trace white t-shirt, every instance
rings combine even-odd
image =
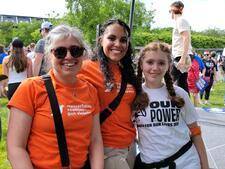
[[[34,51],[32,51],[28,53],[27,56],[27,57],[31,59],[33,65],[34,61],[34,58],[35,60],[34,55],[35,55]]]
[[[175,24],[173,29],[172,42],[172,54],[174,58],[175,58],[182,55],[183,51],[183,41],[181,35],[182,32],[187,31],[189,34],[189,45],[188,54],[192,54],[191,37],[191,31],[190,26],[187,20],[186,20],[181,16],[176,19]]]
[[[9,71],[8,84],[18,83],[27,78],[27,70],[26,68],[23,72],[17,73],[15,67],[12,69],[10,66]]]
[[[140,151],[140,155],[142,162],[147,163],[157,162],[169,157],[175,153],[184,145],[190,140],[190,133],[189,129],[186,125],[197,121],[198,117],[197,113],[194,107],[189,98],[188,94],[180,87],[174,86],[176,94],[180,96],[184,99],[185,103],[184,107],[178,109],[168,98],[168,92],[165,85],[163,87],[156,89],[149,89],[143,83],[143,90],[147,93],[150,100],[149,106],[143,111],[136,113],[135,119],[138,131],[139,142],[138,147]],[[200,169],[200,162],[198,154],[194,146],[192,146],[186,153],[176,160],[177,169],[185,169],[183,168],[192,169]]]
[[[225,56],[225,49],[224,47],[222,54],[222,56]]]

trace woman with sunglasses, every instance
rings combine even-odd
[[[56,93],[61,113],[65,134],[70,163],[70,169],[79,169],[83,167],[89,152],[91,167],[93,169],[103,169],[103,151],[102,140],[99,123],[99,106],[96,89],[89,83],[80,79],[76,76],[81,66],[86,46],[83,40],[81,33],[75,28],[63,25],[61,25],[52,29],[46,38],[46,56],[48,56],[51,66],[49,73]],[[42,78],[38,76],[27,80],[22,83],[11,100],[8,105],[10,112],[7,140],[8,157],[13,169],[19,168],[28,169],[34,168],[57,169],[62,168],[53,117],[47,92]]]
[[[122,71],[125,76],[127,83],[125,92],[119,104],[114,111],[108,110],[112,112],[101,125],[101,130],[103,138],[105,163],[104,169],[132,169],[135,156],[132,147],[136,134],[136,132],[131,120],[132,114],[131,106],[134,99],[141,89],[141,85],[138,85],[132,64],[132,58],[131,60],[132,51],[130,41],[130,29],[124,22],[118,19],[110,19],[103,24],[100,29],[100,35],[98,41],[96,56],[89,60],[84,61],[81,71],[79,75],[93,84],[96,88],[98,92],[98,96],[100,103],[100,107],[101,111],[111,106],[108,105],[118,96],[121,87]]]

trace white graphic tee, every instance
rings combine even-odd
[[[140,151],[140,155],[142,162],[147,163],[157,162],[169,157],[175,153],[184,145],[190,140],[190,133],[189,129],[186,125],[197,121],[198,117],[195,109],[189,98],[188,94],[180,87],[174,86],[176,94],[180,96],[184,99],[185,103],[184,107],[178,108],[171,101],[168,97],[168,92],[165,85],[163,87],[156,89],[149,89],[143,83],[143,90],[147,93],[150,100],[149,106],[144,110],[140,112],[136,112],[135,117],[135,121],[137,126],[139,142],[138,147]],[[189,169],[199,169],[200,165],[199,158],[195,146],[192,146],[186,153],[176,160],[177,168],[186,169],[185,165]]]

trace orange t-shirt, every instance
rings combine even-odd
[[[39,77],[35,77],[26,80],[21,84],[13,96],[8,105],[8,107],[15,107],[23,111],[29,115],[32,116],[33,120],[27,146],[30,157],[31,160],[35,169],[57,169],[61,168],[61,163],[55,130],[53,117],[47,93],[43,80]],[[91,132],[93,120],[93,116],[100,112],[96,89],[90,84],[78,78],[75,86],[62,84],[56,79],[50,70],[50,75],[56,92],[62,116],[66,138],[71,167],[73,169],[79,169],[83,166],[86,159],[90,142]]]
[[[119,105],[113,113],[106,119],[101,126],[101,130],[103,139],[104,146],[106,147],[119,148],[123,148],[127,147],[134,141],[135,135],[135,129],[133,126],[131,118],[132,114],[131,105],[136,95],[134,87],[130,84],[128,84],[125,92]],[[91,83],[97,88],[100,105],[101,110],[105,109],[118,94],[120,89],[121,81],[121,73],[118,65],[114,64],[110,64],[110,68],[114,75],[116,85],[111,92],[105,90],[103,75],[100,69],[100,65],[98,61],[85,60],[83,63],[82,68],[78,75],[80,77],[85,79]]]

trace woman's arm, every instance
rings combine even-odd
[[[89,153],[90,161],[91,165],[91,169],[103,169],[104,167],[104,158],[103,145],[101,133],[100,129],[99,114],[96,114],[94,117],[93,125],[92,129],[91,140],[91,144],[89,150],[90,150]]]
[[[4,58],[3,61],[2,65],[3,67],[3,74],[7,76],[8,76],[9,72],[9,70],[7,64],[9,60],[9,57],[11,56],[8,56]]]
[[[28,153],[26,149],[28,137],[29,137],[30,130],[32,121],[32,117],[27,114],[24,112],[16,108],[12,107],[10,110],[9,122],[8,126],[7,141],[7,146],[8,158],[10,162],[13,169],[33,169],[33,167]]]
[[[26,58],[28,59],[27,64],[28,62],[27,72],[27,76],[28,78],[33,76],[33,73],[32,62],[30,58]]]
[[[188,126],[190,130],[191,131],[194,131],[192,132],[190,133],[192,133],[191,140],[192,138],[193,143],[195,146],[199,155],[201,164],[201,169],[209,169],[209,167],[206,151],[203,140],[201,136],[201,132],[199,127],[197,123],[198,122],[195,122],[189,125]],[[199,132],[194,132],[195,131],[192,129],[197,129],[195,128],[199,128]]]
[[[4,58],[3,61],[2,65],[3,67],[3,74],[7,76],[7,78],[9,74],[9,70],[7,64],[10,56],[8,56]],[[8,84],[8,79],[6,79],[2,81],[1,84],[2,84],[1,89],[1,95],[6,96],[7,94],[6,88]]]

